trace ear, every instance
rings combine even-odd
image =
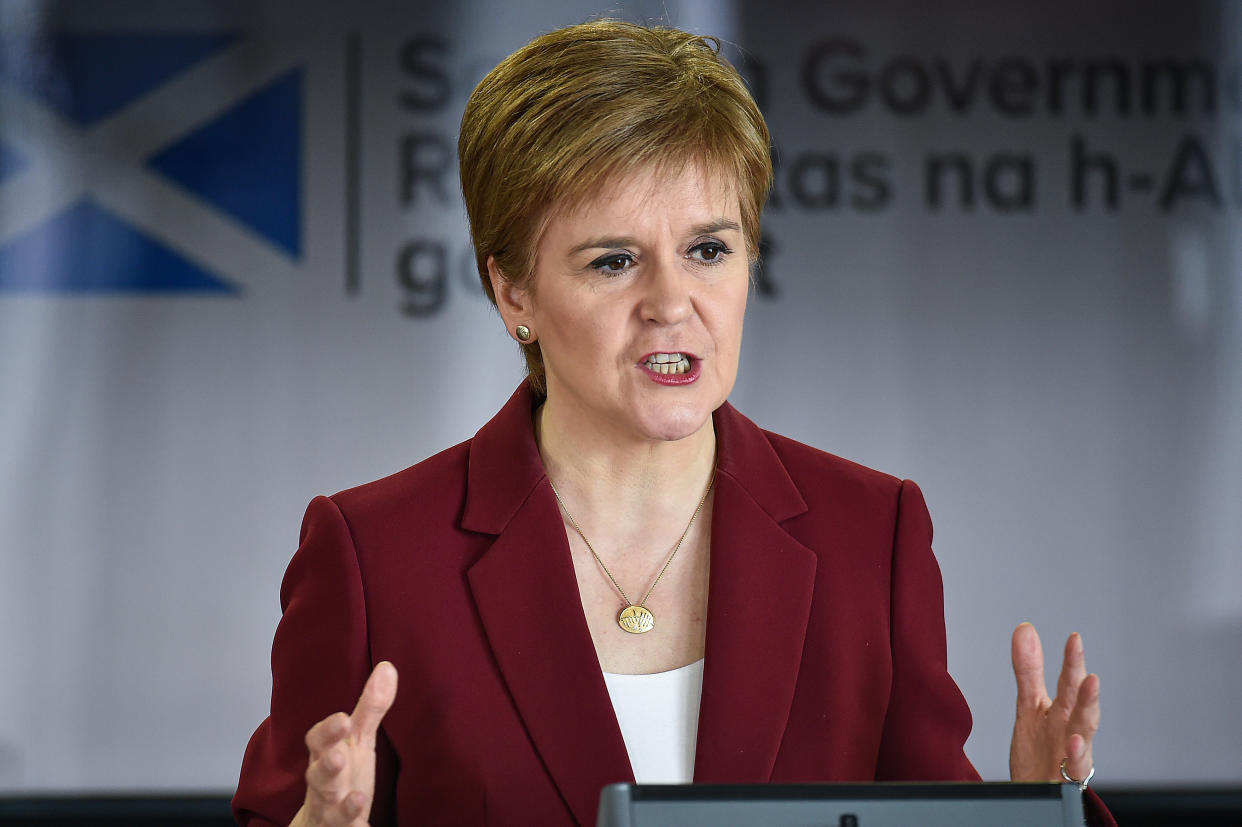
[[[510,336],[516,339],[515,328],[519,325],[525,325],[534,333],[533,316],[533,305],[529,291],[518,287],[504,277],[496,263],[493,256],[489,256],[487,260],[488,273],[498,308]],[[524,344],[530,344],[537,337],[533,335]]]

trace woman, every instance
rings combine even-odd
[[[529,378],[475,438],[384,480],[312,502],[282,589],[283,617],[275,639],[272,713],[250,741],[234,806],[240,821],[253,824],[480,823],[593,824],[601,786],[615,781],[726,782],[978,779],[963,751],[970,713],[947,671],[940,576],[930,549],[931,525],[918,487],[761,430],[725,402],[735,380],[748,287],[771,170],[767,127],[739,77],[708,41],[682,32],[604,21],[552,32],[505,59],[474,91],[463,118],[459,149],[462,182],[483,284],[527,359]],[[1013,637],[1020,701],[1010,764],[1015,781],[1088,777],[1098,709],[1098,679],[1085,674],[1080,640],[1070,638],[1055,703],[1044,692],[1039,640],[1026,624]]]

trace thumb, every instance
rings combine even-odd
[[[1023,622],[1014,631],[1012,639],[1012,659],[1017,689],[1017,703],[1019,708],[1028,707],[1037,707],[1046,702],[1047,694],[1044,673],[1044,663],[1042,647],[1038,634],[1033,625],[1028,622]]]
[[[373,738],[382,719],[395,700],[397,688],[397,671],[391,663],[384,661],[375,667],[366,683],[350,718],[352,732],[355,737]]]

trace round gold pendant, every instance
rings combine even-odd
[[[622,611],[618,618],[618,624],[625,631],[634,634],[639,634],[647,632],[654,628],[654,618],[651,612],[641,605],[631,605]]]

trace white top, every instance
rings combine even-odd
[[[656,674],[603,674],[637,783],[686,784],[692,782],[703,673],[703,658],[683,667]]]

